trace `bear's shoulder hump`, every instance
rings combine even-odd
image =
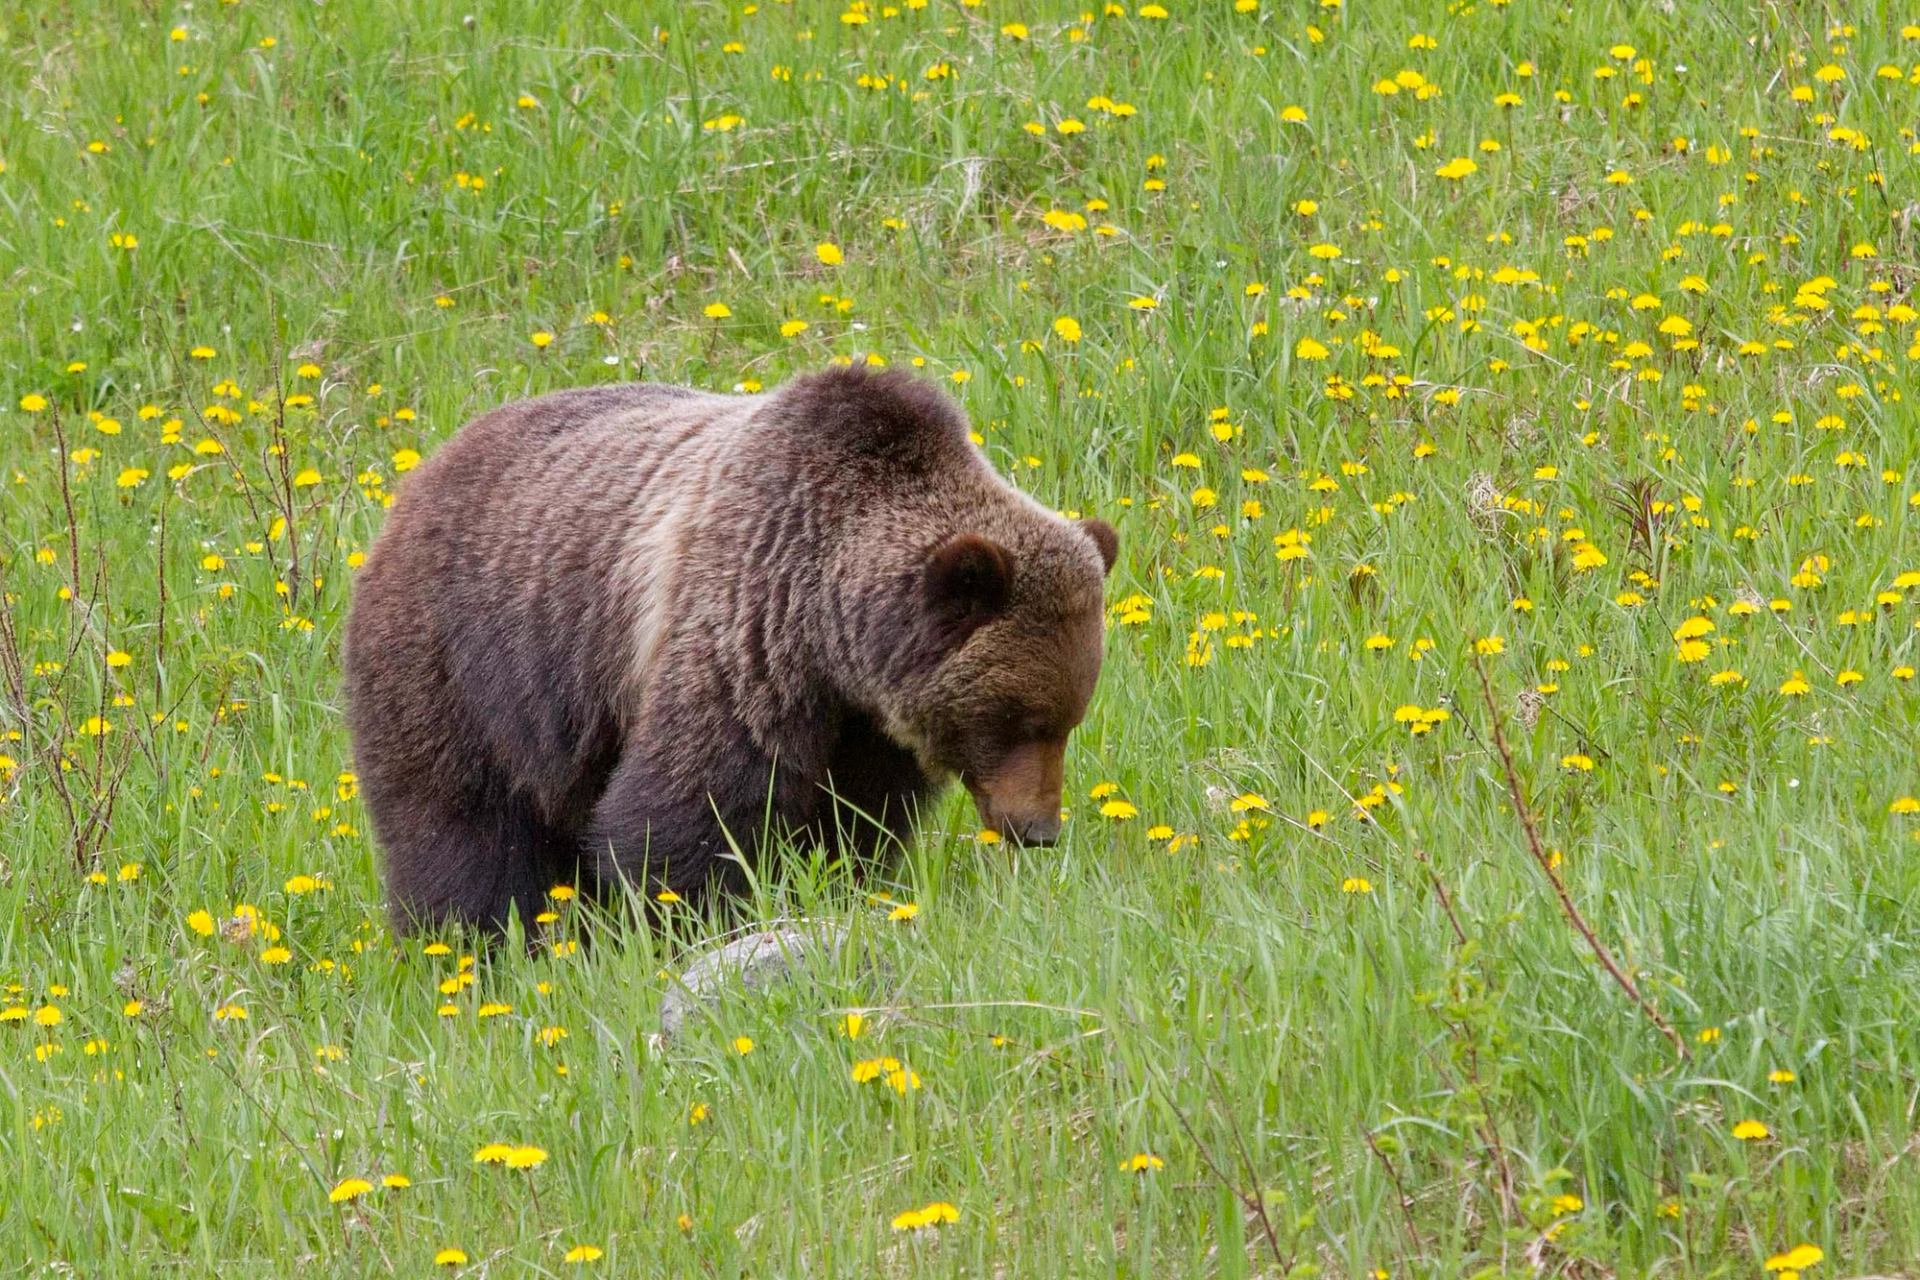
[[[838,366],[797,378],[774,393],[767,407],[785,428],[803,436],[859,453],[898,456],[903,454],[934,455],[951,448],[967,449],[969,428],[965,414],[953,400],[934,384],[901,371]]]

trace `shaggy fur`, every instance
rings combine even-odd
[[[1038,842],[1057,834],[1064,741],[1083,716],[1101,664],[1103,577],[1118,549],[1108,525],[1059,518],[1006,485],[970,443],[964,415],[939,390],[901,374],[839,369],[798,379],[768,396],[723,396],[658,385],[601,385],[512,404],[477,418],[408,478],[357,582],[345,644],[346,690],[358,772],[385,856],[390,902],[398,924],[452,920],[499,928],[513,907],[529,919],[553,883],[627,877],[648,894],[738,883],[729,838],[748,852],[772,832],[868,850],[907,834],[917,806],[948,776],[962,779],[990,825]]]

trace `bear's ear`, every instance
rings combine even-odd
[[[929,554],[924,570],[923,591],[926,604],[944,632],[957,642],[1002,613],[1011,594],[1013,565],[1007,550],[991,540],[973,533],[960,533],[947,538]]]
[[[1110,572],[1117,560],[1119,548],[1117,533],[1109,523],[1096,518],[1085,518],[1078,521],[1079,526],[1090,538],[1098,548],[1106,571]]]

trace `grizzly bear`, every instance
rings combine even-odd
[[[407,478],[356,582],[344,643],[345,689],[357,770],[379,842],[396,926],[458,921],[498,931],[514,908],[528,922],[556,882],[608,889],[625,880],[648,897],[742,887],[741,860],[784,838],[869,856],[908,836],[916,813],[949,777],[965,784],[985,824],[1025,843],[1058,837],[1065,740],[1086,713],[1103,657],[1103,581],[1117,554],[1117,535],[1104,521],[1062,519],[1003,482],[972,443],[964,413],[937,388],[898,372],[833,367],[762,395],[724,395],[654,384],[597,385],[510,404],[475,419]]]

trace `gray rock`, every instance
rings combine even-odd
[[[748,991],[758,991],[788,979],[796,967],[837,956],[847,938],[844,926],[813,921],[768,924],[702,952],[689,964],[667,990],[660,1009],[661,1036],[674,1036],[694,1014],[707,1011],[717,1004],[723,990],[735,984]]]

